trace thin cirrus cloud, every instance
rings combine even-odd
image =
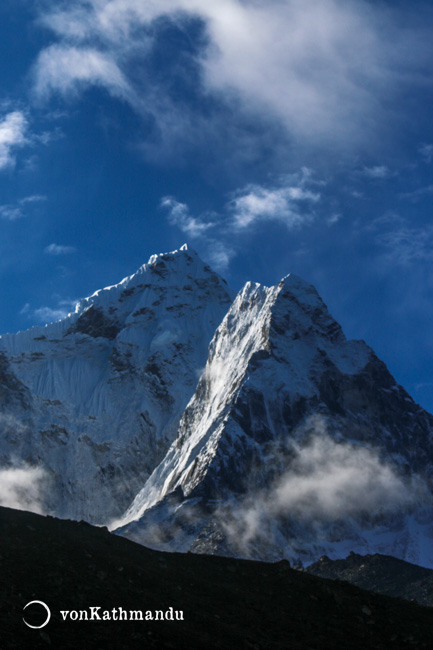
[[[71,254],[76,252],[76,248],[71,246],[60,245],[53,243],[44,248],[44,253],[55,256],[59,256],[64,255]]]
[[[429,143],[423,143],[419,148],[419,152],[424,159],[424,161],[428,164],[432,162],[433,158],[433,144]]]
[[[432,51],[431,40],[421,18],[417,22],[403,24],[399,7],[387,7],[362,0],[318,0],[312,4],[301,0],[244,2],[240,0],[222,0],[218,3],[205,0],[162,0],[157,3],[138,0],[90,0],[86,3],[76,0],[68,3],[54,4],[40,16],[40,22],[56,36],[59,41],[41,52],[34,68],[35,89],[38,94],[46,97],[55,92],[66,94],[79,91],[90,85],[104,86],[109,93],[127,101],[138,112],[151,113],[161,129],[169,128],[174,102],[158,85],[158,78],[144,79],[134,74],[137,61],[145,60],[158,38],[158,19],[169,19],[181,29],[194,17],[201,21],[206,36],[199,52],[193,55],[200,69],[195,90],[205,96],[213,93],[235,119],[233,108],[259,120],[264,117],[278,123],[293,141],[347,148],[374,143],[374,134],[392,121],[392,114],[386,107],[392,99],[404,98],[407,84],[423,83]],[[191,126],[191,120],[179,118],[178,131]],[[183,105],[182,112],[194,111],[194,107]]]
[[[14,221],[21,218],[26,217],[29,206],[45,201],[46,197],[42,195],[32,195],[23,198],[12,204],[6,204],[0,205],[0,218],[9,221]]]
[[[19,148],[27,144],[28,140],[27,137],[28,121],[23,112],[17,110],[4,115],[0,120],[0,170],[4,169],[11,166],[15,163],[15,151]]]
[[[427,186],[418,188],[411,192],[401,193],[399,197],[409,199],[415,201],[424,196],[427,195],[433,194],[433,184]]]
[[[428,226],[419,228],[415,228],[405,225],[403,225],[388,232],[380,234],[376,237],[377,243],[383,247],[385,251],[385,257],[390,262],[397,265],[407,267],[420,262],[429,262],[433,261],[433,228]]]

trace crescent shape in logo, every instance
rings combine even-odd
[[[41,623],[43,624],[38,626],[30,625],[25,619],[23,615],[23,620],[26,625],[30,628],[35,629],[40,629],[46,626],[48,623],[51,617],[51,612],[49,608],[44,602],[37,600],[33,600],[26,604],[24,608],[23,607],[23,611],[29,606],[33,604],[38,604],[45,608],[47,615],[45,622]]]

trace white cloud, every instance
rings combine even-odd
[[[388,167],[383,165],[378,166],[374,166],[369,168],[367,167],[364,168],[363,173],[365,176],[374,179],[384,179],[389,178],[392,174]]]
[[[55,307],[43,306],[36,309],[30,313],[27,311],[29,318],[35,318],[39,323],[44,324],[60,320],[66,317],[75,310],[77,302],[76,300],[62,299],[58,299],[57,304]]]
[[[140,0],[72,0],[44,14],[40,20],[57,35],[58,43],[42,51],[36,65],[36,89],[40,96],[58,91],[64,94],[91,84],[102,85],[112,94],[127,100],[139,111],[150,112],[163,129],[172,128],[172,119],[175,115],[178,123],[171,136],[184,127],[189,129],[194,122],[179,115],[180,107],[158,88],[158,82],[132,75],[130,64],[146,57],[158,35],[158,18],[169,17],[181,30],[187,17],[198,16],[205,26],[208,41],[195,60],[201,67],[200,81],[206,94],[215,93],[220,101],[244,114],[274,120],[285,129],[291,140],[344,148],[372,143],[378,127],[384,127],[393,117],[385,106],[397,101],[409,84],[423,82],[431,55],[430,33],[420,21],[413,26],[401,20],[401,10],[361,0],[316,0],[313,4],[302,0],[281,1],[207,0],[164,0],[144,2]]]
[[[229,206],[236,228],[245,228],[259,221],[277,221],[292,229],[309,223],[314,219],[310,206],[316,204],[320,199],[320,194],[307,188],[307,184],[310,180],[310,175],[304,172],[302,176],[293,175],[285,180],[287,184],[277,187],[265,187],[257,185],[250,185],[236,193],[235,197],[231,202]]]
[[[131,98],[133,94],[130,89],[128,83],[117,65],[108,54],[93,49],[85,48],[81,49],[71,46],[52,45],[40,53],[34,72],[35,83],[34,90],[37,96],[43,98],[54,92],[58,92],[64,95],[76,94],[79,90],[90,85],[96,85],[103,86],[113,95],[124,99]]]
[[[77,248],[70,246],[60,245],[53,243],[44,248],[44,252],[51,255],[56,256],[75,253]]]
[[[21,464],[23,465],[4,469],[0,469],[0,505],[6,507],[34,512],[43,514],[43,507],[44,495],[47,484],[48,476],[46,472],[41,468],[32,466],[28,464]]]
[[[0,121],[0,169],[3,169],[14,164],[15,160],[14,153],[16,148],[24,146],[28,141],[26,135],[28,127],[28,121],[24,114],[20,111],[13,111],[2,117]]]
[[[20,205],[5,204],[0,206],[0,218],[10,221],[14,221],[23,217],[24,214]]]

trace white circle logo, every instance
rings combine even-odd
[[[35,629],[40,629],[46,626],[48,623],[51,617],[51,612],[48,606],[43,602],[38,600],[34,600],[26,604],[24,608],[23,607],[23,611],[28,607],[33,604],[38,604],[42,606],[46,611],[47,613],[47,617],[45,621],[40,625],[36,626],[30,624],[26,621],[24,617],[23,618],[24,623],[30,628]]]

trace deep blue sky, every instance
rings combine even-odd
[[[0,79],[0,332],[13,331],[58,318],[72,309],[75,301],[134,272],[153,253],[175,249],[187,240],[237,290],[249,279],[271,285],[293,271],[314,284],[349,337],[365,339],[417,401],[433,412],[433,271],[433,128],[430,110],[433,104],[433,1],[369,2],[365,0],[72,0],[3,0],[0,9],[1,50]]]

